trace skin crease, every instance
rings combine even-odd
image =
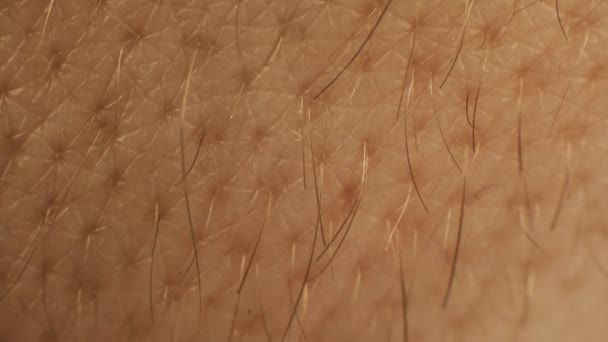
[[[550,341],[604,341],[608,336],[605,323],[608,265],[605,228],[606,152],[606,82],[607,5],[600,1],[447,1],[443,0],[373,1],[209,1],[31,0],[0,3],[0,340],[7,341]]]

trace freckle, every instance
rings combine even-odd
[[[24,27],[23,33],[25,37],[26,41],[27,40],[31,39],[33,34],[35,33],[34,28],[34,27],[30,25],[25,28]]]
[[[58,75],[61,70],[64,66],[66,62],[66,53],[62,51],[61,47],[52,47],[47,57],[48,63],[49,61],[48,72],[52,75]]]
[[[64,56],[58,51],[53,51],[50,56],[51,68],[57,70],[62,66],[65,61]]]
[[[72,285],[72,289],[74,293],[82,292],[82,296],[85,301],[90,302],[95,302],[99,296],[102,289],[101,281],[98,279],[99,275],[97,274],[93,274],[89,271],[83,269],[85,268],[81,266],[78,270],[75,270],[73,274]]]
[[[176,106],[173,102],[169,101],[162,101],[160,105],[160,108],[159,113],[162,120],[166,120],[168,121],[172,119],[177,115],[178,111]]]
[[[462,129],[456,130],[453,134],[452,132],[451,144],[457,147],[462,148],[471,145],[471,134],[470,127],[466,127],[469,129]],[[475,144],[479,146],[480,143],[478,138],[479,134],[476,134],[475,138]]]
[[[270,136],[268,128],[264,127],[256,127],[253,132],[252,135],[252,139],[255,145],[260,147],[262,143]]]
[[[225,187],[228,183],[226,180],[222,179],[221,180],[217,180],[214,185],[212,185],[209,191],[209,197],[212,198],[217,198],[223,194],[224,192]]]
[[[500,28],[495,25],[494,23],[490,22],[485,22],[481,27],[479,31],[482,41],[481,47],[487,46],[491,47],[495,47],[498,45],[500,32],[501,32]]]
[[[342,187],[340,196],[344,204],[347,205],[354,203],[354,202],[357,197],[359,190],[359,184],[354,182],[351,182],[347,183]]]
[[[173,111],[174,113],[175,107],[170,103],[165,103],[163,107],[165,115],[169,116]]]
[[[54,159],[57,163],[58,162],[64,161],[66,149],[64,146],[59,145],[59,146],[56,147],[54,153]]]
[[[252,235],[249,231],[241,231],[235,235],[232,242],[228,248],[226,253],[231,256],[238,261],[237,265],[240,271],[241,261],[245,257],[249,257],[251,249],[253,245],[253,241],[255,240]]]
[[[249,87],[254,77],[254,72],[245,67],[243,67],[238,76],[237,76],[241,83],[245,88]]]
[[[203,299],[205,306],[211,309],[216,309],[217,307],[222,305],[222,290],[220,289],[215,290],[215,289],[210,291],[204,299]]]
[[[365,145],[367,149],[367,153],[369,158],[371,158],[381,151],[382,146],[380,145],[382,144],[377,141],[380,140],[373,137],[369,136],[365,138],[364,138],[361,143],[361,150],[363,149],[363,145]]]
[[[108,108],[108,104],[106,100],[104,98],[100,98],[96,100],[93,106],[92,112],[95,114],[97,114],[101,113]]]
[[[606,68],[603,64],[595,63],[594,64],[589,70],[586,75],[587,80],[591,82],[596,82],[606,78],[608,73]]]
[[[106,180],[109,186],[114,189],[117,188],[122,185],[122,184],[124,180],[124,171],[116,168],[111,171]]]
[[[129,37],[130,41],[135,42],[133,43],[138,43],[144,40],[145,36],[145,28],[144,24],[139,24],[139,23],[132,27],[130,31],[130,35]]]
[[[98,129],[106,133],[111,137],[117,137],[118,133],[119,126],[115,118],[115,115],[107,113],[106,114],[102,113],[97,113],[94,117],[95,123]]]
[[[532,70],[532,64],[528,63],[527,63],[515,68],[514,72],[518,79],[526,79],[529,75]]]

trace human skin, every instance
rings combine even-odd
[[[483,0],[333,1],[21,0],[0,5],[0,341],[602,341],[607,339],[606,316],[608,257],[605,223],[607,179],[607,83],[608,6],[600,1],[495,1]]]

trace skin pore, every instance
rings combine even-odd
[[[607,180],[606,109],[608,6],[603,0],[461,0],[258,1],[254,0],[17,0],[0,4],[0,341],[602,341],[608,337],[605,322],[608,268],[605,222]]]

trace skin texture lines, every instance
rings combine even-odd
[[[0,8],[0,341],[86,340],[91,341],[504,341],[607,340],[603,317],[608,263],[608,235],[604,229],[608,183],[606,93],[608,89],[606,1],[563,0],[355,0],[351,1],[207,0],[16,0]]]

